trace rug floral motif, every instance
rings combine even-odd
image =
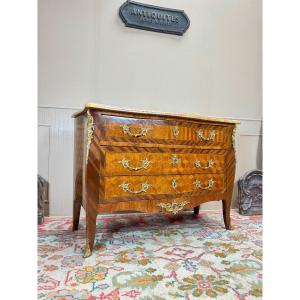
[[[200,211],[198,217],[187,211],[178,216],[159,214],[125,214],[98,216],[97,223],[96,245],[91,257],[82,259],[85,242],[84,218],[80,222],[80,229],[72,233],[72,219],[68,217],[48,217],[44,224],[39,226],[38,247],[38,299],[63,300],[110,300],[125,299],[155,300],[168,299],[217,299],[228,300],[237,299],[241,300],[262,299],[262,227],[261,216],[242,216],[232,210],[232,223],[235,229],[231,231],[225,230],[221,211]]]

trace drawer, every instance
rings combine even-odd
[[[108,142],[118,144],[127,142],[132,143],[183,145],[200,146],[204,148],[217,148],[215,149],[227,148],[230,144],[227,133],[228,129],[228,126],[205,123],[181,121],[169,120],[149,119],[129,118],[114,116],[102,115],[101,117],[103,124],[101,131],[102,131],[102,140]]]
[[[128,201],[132,199],[147,199],[156,198],[152,196],[166,196],[170,195],[175,197],[181,194],[190,194],[194,195],[196,194],[220,192],[224,189],[224,174],[200,174],[198,175],[173,175],[159,176],[129,176],[103,177],[100,180],[104,188],[103,193],[104,194],[99,196],[106,201],[110,200],[119,201]]]
[[[121,147],[115,147],[115,150],[110,151],[108,150],[104,150],[104,167],[100,168],[102,176],[129,175],[144,175],[149,174],[149,175],[172,174],[195,174],[202,173],[206,174],[211,173],[224,173],[224,160],[225,150],[203,150],[207,153],[180,153],[175,152],[161,153],[161,150],[155,150],[158,152],[149,152],[149,149],[144,149],[140,148],[135,152],[129,151],[125,148]]]

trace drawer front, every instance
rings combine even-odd
[[[171,195],[175,197],[181,194],[192,194],[192,195],[204,193],[221,192],[224,188],[224,174],[200,174],[198,175],[191,175],[145,176],[128,176],[106,177],[102,178],[104,186],[104,195],[99,195],[106,200],[125,201],[132,199],[149,199],[149,196],[156,196]]]
[[[227,147],[230,144],[226,134],[228,130],[227,125],[212,125],[203,123],[191,122],[183,122],[168,120],[144,119],[117,117],[104,115],[102,117],[104,120],[103,130],[104,140],[114,142],[147,143],[158,144],[193,145],[219,149]]]
[[[202,173],[206,174],[211,173],[224,173],[224,154],[214,154],[192,153],[166,153],[144,152],[140,149],[141,153],[127,152],[118,153],[109,151],[105,152],[104,166],[102,175],[106,176],[125,175],[139,175],[150,174],[154,175],[167,174],[195,174]],[[225,151],[219,150],[217,152],[223,152]]]

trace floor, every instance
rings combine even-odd
[[[80,229],[76,232],[71,231],[72,218],[68,217],[47,217],[45,223],[39,226],[38,249],[38,298],[58,300],[135,299],[147,300],[172,299],[238,299],[242,300],[255,299],[262,299],[262,216],[240,216],[237,211],[232,210],[232,223],[235,228],[231,231],[225,230],[221,211],[201,211],[197,217],[188,211],[178,216],[158,214],[128,214],[99,216],[97,226],[96,246],[91,257],[83,259],[82,255],[85,242],[84,218],[80,223]]]

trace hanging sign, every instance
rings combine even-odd
[[[183,35],[189,27],[190,23],[189,18],[183,10],[173,9],[155,6],[136,2],[132,1],[127,1],[119,8],[119,14],[125,25],[125,26],[140,29],[154,31],[163,33],[179,35]]]

